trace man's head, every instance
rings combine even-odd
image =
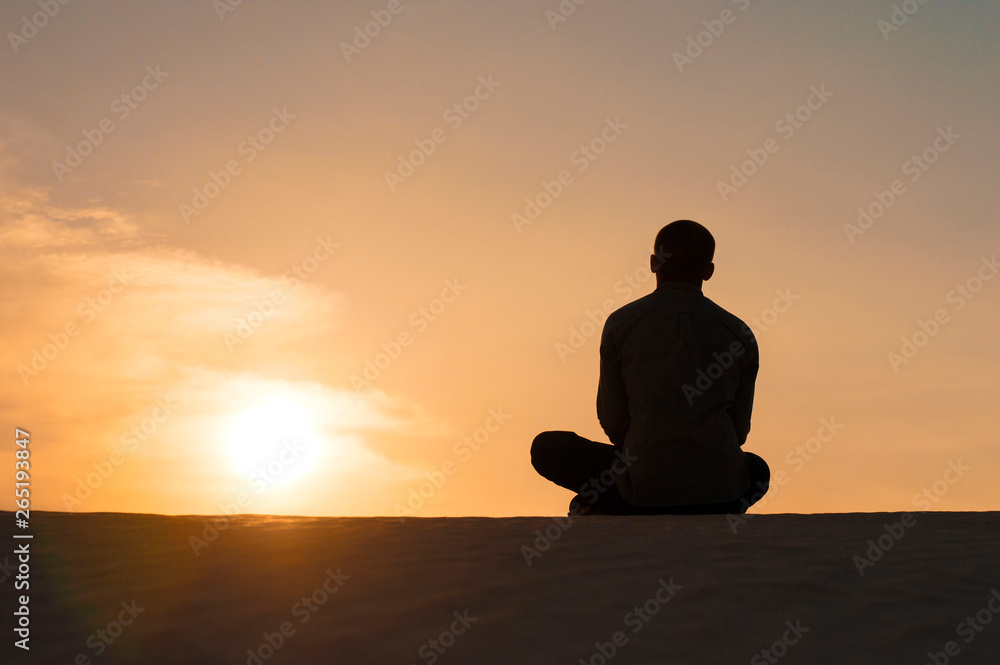
[[[691,220],[678,220],[667,225],[658,232],[654,242],[654,252],[650,259],[650,268],[657,276],[657,284],[673,281],[691,283],[700,287],[702,282],[709,279],[714,272],[713,260],[715,248],[714,238],[705,227]]]

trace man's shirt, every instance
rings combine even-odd
[[[598,419],[613,445],[638,458],[616,482],[624,499],[638,506],[664,506],[716,503],[736,499],[749,489],[746,455],[741,450],[750,428],[750,418],[759,358],[755,337],[745,323],[704,296],[698,286],[672,281],[658,286],[654,292],[614,311],[605,322],[600,346],[600,380],[597,399]]]

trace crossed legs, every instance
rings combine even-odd
[[[742,497],[724,503],[661,507],[641,507],[630,504],[622,498],[615,482],[627,463],[614,446],[589,440],[570,431],[547,431],[536,436],[531,447],[531,463],[538,473],[558,485],[578,493],[570,505],[571,512],[589,512],[618,515],[669,514],[742,514],[766,493],[769,485],[770,472],[765,460],[752,453],[747,453],[751,488]]]

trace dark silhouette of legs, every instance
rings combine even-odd
[[[661,507],[643,507],[630,504],[622,498],[615,482],[623,467],[623,460],[614,446],[589,440],[569,431],[548,431],[536,436],[531,447],[531,463],[539,474],[560,486],[578,493],[570,503],[570,513],[593,513],[619,515],[682,514],[742,514],[765,494],[769,486],[770,472],[765,460],[752,453],[747,453],[751,488],[742,497],[724,503]]]
[[[623,500],[615,484],[618,475],[613,467],[617,461],[621,465],[614,446],[589,440],[568,431],[551,431],[536,435],[531,448],[531,459],[533,467],[544,477],[562,487],[578,493],[571,510],[587,512],[592,511],[607,514],[629,514],[630,510],[636,508]]]

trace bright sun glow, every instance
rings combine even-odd
[[[309,413],[293,402],[278,399],[266,402],[241,412],[236,418],[229,435],[228,448],[234,468],[251,480],[259,489],[286,484],[301,477],[314,467],[322,448],[322,437],[314,430]]]

